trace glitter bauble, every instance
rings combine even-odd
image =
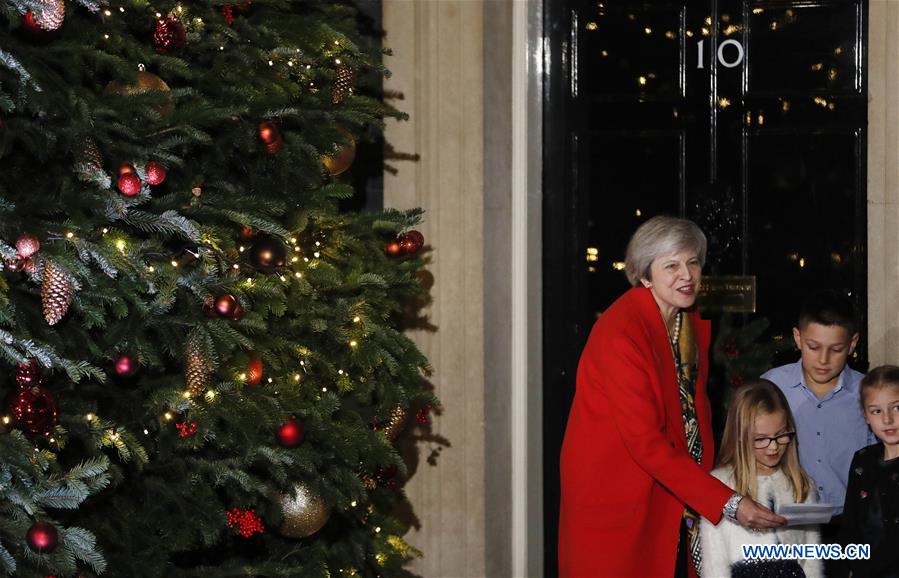
[[[146,166],[146,180],[149,185],[158,185],[164,182],[167,176],[167,170],[165,166],[160,163],[155,161],[151,161]]]
[[[288,494],[281,495],[280,501],[283,515],[283,521],[279,530],[282,535],[291,538],[301,538],[309,536],[320,530],[327,522],[330,516],[330,509],[321,497],[316,495],[304,484],[299,483],[294,486],[294,495]]]
[[[39,386],[32,386],[28,387],[19,387],[9,400],[6,410],[11,414],[16,427],[27,433],[44,435],[49,433],[57,423],[58,414],[55,399],[49,391]]]
[[[18,238],[16,242],[16,248],[20,256],[24,258],[29,258],[40,249],[40,244],[39,240],[35,235],[29,234],[24,234]]]
[[[352,164],[355,158],[355,141],[349,133],[344,132],[346,139],[345,143],[337,143],[334,147],[334,153],[330,155],[325,155],[321,157],[321,161],[332,176],[337,176],[348,170]]]
[[[156,51],[162,54],[172,53],[184,47],[186,43],[186,33],[182,24],[176,19],[172,17],[157,20],[153,37],[154,44]]]
[[[138,176],[133,173],[128,173],[119,177],[117,183],[117,187],[122,194],[126,196],[134,196],[140,193],[141,189],[141,182]]]

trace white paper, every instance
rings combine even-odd
[[[831,504],[823,503],[803,504],[805,503],[795,503],[791,504],[784,504],[778,507],[776,513],[788,519],[787,526],[805,525],[812,524],[824,524],[829,522],[835,511],[835,506]]]

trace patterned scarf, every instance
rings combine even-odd
[[[679,312],[681,327],[676,344],[672,343],[680,400],[688,450],[695,461],[701,464],[703,449],[694,397],[698,372],[698,350],[691,321],[687,314]],[[700,550],[699,515],[687,506],[683,514],[687,529],[691,559],[697,574],[701,574],[702,559]]]

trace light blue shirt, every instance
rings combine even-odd
[[[783,392],[787,399],[796,424],[799,457],[801,465],[813,479],[817,488],[820,502],[834,504],[837,508],[836,514],[842,513],[851,461],[857,450],[876,442],[864,419],[859,399],[859,383],[864,375],[846,366],[843,370],[834,389],[820,399],[806,385],[800,361],[769,370],[761,377],[775,383]]]

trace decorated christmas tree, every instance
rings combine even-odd
[[[328,1],[250,0],[239,3],[162,0],[2,0],[0,39],[0,368],[3,402],[0,442],[0,569],[23,576],[406,576],[405,564],[417,553],[402,540],[408,525],[395,515],[407,473],[394,444],[404,430],[426,426],[434,398],[427,384],[428,362],[401,330],[405,304],[420,297],[423,237],[413,229],[421,212],[342,212],[339,203],[358,194],[345,178],[352,172],[356,143],[374,139],[385,117],[402,117],[378,97],[381,49],[363,36],[353,7]]]

